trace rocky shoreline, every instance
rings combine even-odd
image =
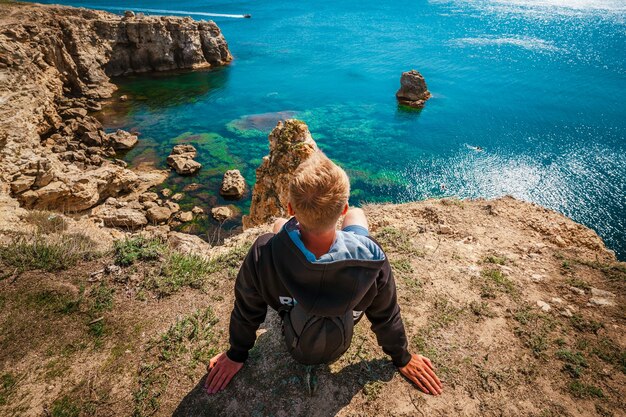
[[[0,226],[5,231],[16,230],[15,216],[19,207],[68,213],[87,214],[110,199],[108,207],[130,204],[139,210],[145,209],[138,198],[151,187],[164,181],[167,176],[167,170],[133,171],[126,168],[126,163],[116,158],[117,154],[133,147],[137,140],[135,135],[122,131],[107,134],[93,114],[116,89],[109,77],[146,72],[209,68],[224,65],[232,60],[227,43],[216,24],[211,21],[195,21],[189,18],[144,16],[128,12],[120,16],[101,11],[55,6],[19,3],[0,4],[2,12],[0,38]],[[122,225],[127,212],[119,213],[121,218],[99,217],[97,209],[95,223],[104,219],[105,225]]]

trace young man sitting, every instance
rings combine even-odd
[[[302,164],[296,171],[290,185],[288,211],[292,219],[277,219],[274,225],[274,233],[261,236],[254,243],[242,265],[235,284],[235,303],[230,322],[230,349],[212,358],[209,364],[205,388],[210,395],[223,390],[242,367],[256,339],[256,331],[265,318],[268,305],[281,314],[288,350],[295,359],[305,364],[312,364],[335,361],[349,347],[353,325],[365,314],[371,323],[379,344],[401,373],[423,391],[435,395],[441,394],[442,386],[429,359],[421,355],[408,353],[405,331],[397,301],[395,284],[388,259],[380,247],[369,237],[367,221],[362,209],[348,209],[349,181],[345,172],[319,151]],[[341,215],[345,215],[341,231],[336,231],[336,225]]]

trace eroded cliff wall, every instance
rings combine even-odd
[[[226,41],[215,23],[175,17],[119,16],[104,12],[76,8],[15,3],[0,6],[0,193],[18,200],[24,207],[72,211],[81,211],[91,208],[109,197],[148,187],[164,178],[163,173],[135,173],[125,168],[123,162],[107,159],[115,156],[113,138],[103,132],[101,124],[88,113],[100,109],[99,100],[110,97],[115,88],[108,77],[154,71],[207,68],[226,64],[232,59]]]

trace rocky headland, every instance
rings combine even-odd
[[[84,214],[111,198],[121,198],[129,202],[137,202],[140,194],[166,178],[167,171],[131,171],[116,155],[133,147],[137,141],[137,136],[123,131],[106,133],[93,114],[116,89],[109,77],[148,72],[208,68],[227,64],[232,59],[225,40],[216,24],[210,21],[195,21],[189,18],[141,16],[130,12],[120,16],[104,12],[77,8],[16,3],[2,3],[0,17],[0,180],[1,228],[11,230],[19,227],[12,221],[16,207]],[[126,208],[115,218],[104,216],[105,225],[145,225],[144,214],[126,211],[142,209],[142,207]],[[194,160],[181,167],[187,174],[198,168]]]

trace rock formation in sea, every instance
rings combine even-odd
[[[172,167],[178,174],[185,175],[190,175],[195,173],[203,166],[193,159],[198,155],[196,149],[192,145],[186,144],[181,145],[175,145],[166,161],[168,165]]]
[[[295,119],[290,119],[283,122],[279,122],[269,135],[269,155],[265,156],[261,164],[256,171],[256,183],[253,189],[250,214],[243,217],[243,224],[245,228],[265,223],[276,217],[287,217],[288,188],[291,177],[295,169],[318,149],[305,123]]]
[[[6,3],[0,6],[0,128],[0,192],[18,200],[23,207],[78,212],[92,208],[110,197],[140,193],[165,179],[167,174],[163,171],[133,172],[125,168],[125,163],[109,158],[134,146],[137,136],[121,131],[106,135],[101,125],[89,112],[101,109],[101,100],[110,97],[116,88],[109,80],[110,76],[168,70],[208,68],[226,64],[232,59],[225,40],[217,26],[212,22],[199,22],[188,18],[145,16],[118,16],[105,12],[67,7]]]
[[[398,100],[401,104],[413,107],[420,108],[424,107],[425,103],[431,96],[431,94],[428,90],[423,76],[417,70],[412,70],[403,73],[400,80],[401,86],[399,90],[397,91],[396,96]]]
[[[240,199],[243,197],[246,187],[245,179],[241,174],[239,170],[235,169],[233,170],[229,170],[225,172],[223,178],[220,190],[220,195],[228,199],[235,200]]]

